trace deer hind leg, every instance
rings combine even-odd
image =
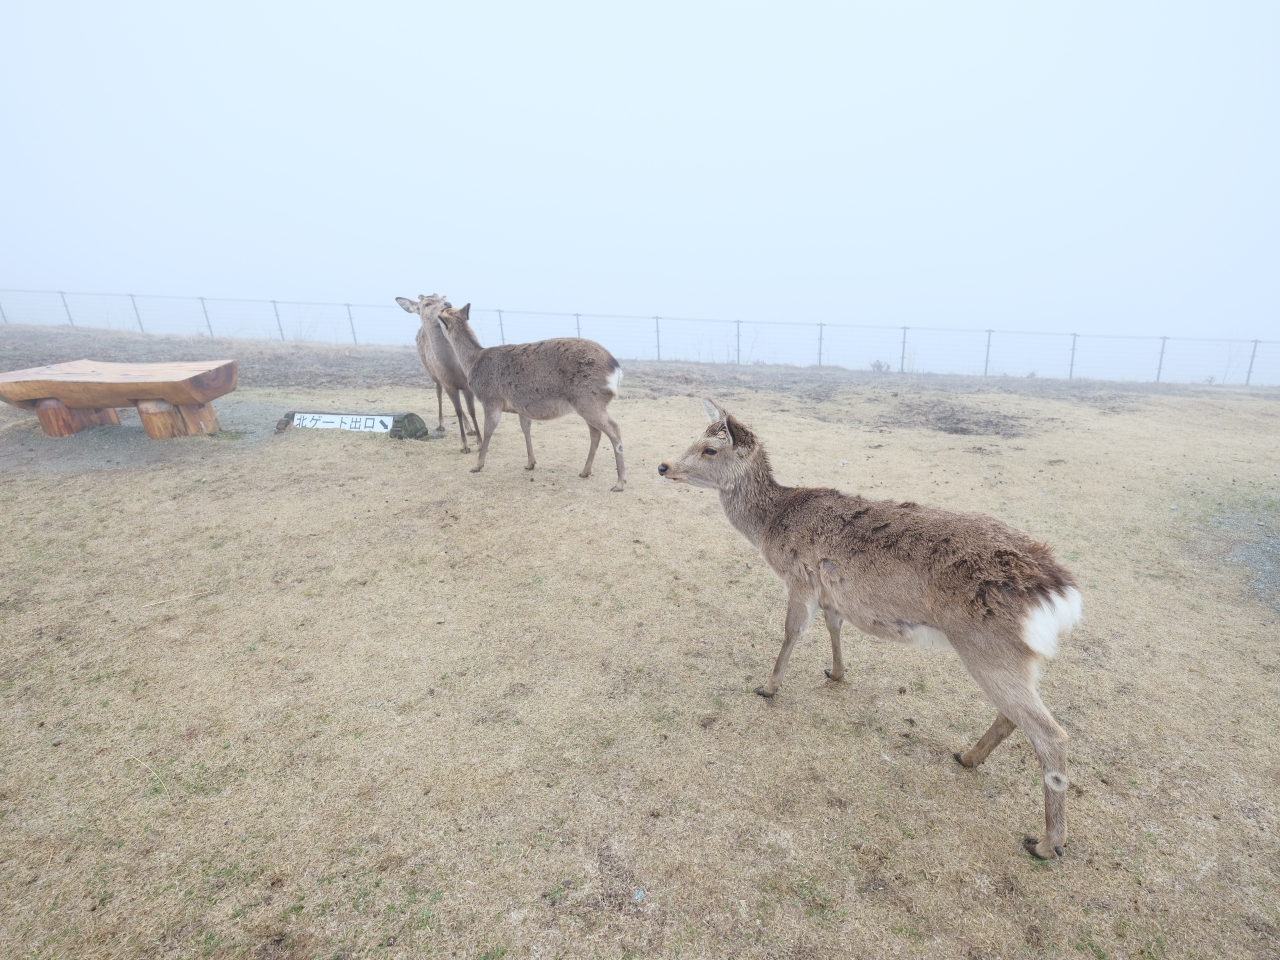
[[[450,388],[448,392],[455,410],[458,421],[462,443],[461,452],[464,454],[471,452],[467,438],[466,423],[459,396],[459,392],[457,388]]]
[[[473,392],[469,389],[462,390],[466,400],[467,408],[474,428],[469,432],[479,440],[480,435],[480,429],[478,420],[476,416],[474,398]]]
[[[594,458],[597,450],[601,435],[601,431],[595,427],[589,424],[590,436],[590,444],[589,453],[583,470],[580,474],[580,478],[588,478],[591,474]]]
[[[989,729],[971,749],[962,754],[958,753],[953,754],[954,758],[963,766],[970,768],[974,767],[983,762],[996,747],[1002,742],[1016,729],[1016,725],[1002,713],[997,712],[996,718]]]
[[[840,633],[844,620],[838,612],[831,608],[824,608],[826,624],[830,635],[832,648],[832,668],[824,671],[827,677],[834,681],[841,681],[845,674],[845,668],[843,663],[840,637]]]
[[[503,411],[500,401],[495,401],[491,403],[485,403],[484,408],[485,415],[484,434],[479,446],[478,463],[470,472],[475,473],[482,471],[491,438],[501,419]]]
[[[531,431],[532,419],[526,416],[520,415],[520,424],[525,440],[527,452],[527,464],[525,469],[531,471],[535,469],[536,461],[533,452],[531,440]]]
[[[817,598],[807,584],[799,588],[793,587],[789,589],[788,605],[784,629],[784,639],[770,679],[762,687],[756,688],[755,693],[766,698],[772,698],[779,688],[795,643],[808,628],[814,617],[817,605]]]
[[[1029,656],[1020,663],[1011,663],[995,666],[966,663],[978,684],[993,701],[1006,721],[1022,729],[1033,747],[1041,766],[1044,783],[1045,833],[1043,838],[1028,837],[1024,839],[1024,849],[1040,859],[1051,859],[1061,855],[1066,837],[1066,794],[1069,783],[1067,775],[1067,734],[1056,722],[1043,703],[1036,689],[1038,666]],[[1000,722],[996,723],[973,750],[977,751],[990,736],[993,748],[999,741],[992,736]]]
[[[438,403],[438,424],[436,430],[437,433],[442,434],[446,431],[443,418],[443,407],[442,403],[443,395],[443,388],[440,382],[435,383]]]
[[[600,405],[597,409],[575,409],[591,429],[598,430],[608,437],[614,450],[618,481],[616,485],[611,488],[612,492],[623,492],[626,481],[622,442],[619,427],[608,414],[604,406]],[[592,462],[589,457],[588,466]]]

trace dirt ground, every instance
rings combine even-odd
[[[518,423],[504,419],[481,475],[452,432],[429,442],[273,427],[284,410],[415,411],[435,423],[434,397],[412,351],[187,339],[0,325],[0,370],[71,359],[240,359],[241,389],[216,403],[224,434],[152,443],[134,417],[63,440],[44,437],[30,413],[0,408],[0,956],[20,957],[1085,957],[1280,957],[1280,592],[1280,393],[1216,388],[898,376],[830,370],[631,363],[612,411],[624,434],[630,485],[615,495],[609,455],[582,481],[588,430],[574,418],[534,426],[538,470],[527,474]],[[1067,856],[1049,865],[1028,858],[1019,839],[1043,828],[1039,770],[1020,732],[972,772],[952,760],[984,731],[994,712],[949,652],[908,649],[846,632],[847,681],[829,683],[826,629],[816,625],[798,648],[778,698],[755,697],[778,651],[784,590],[722,516],[715,494],[660,482],[655,468],[702,430],[701,395],[714,396],[763,435],[781,480],[997,515],[1051,543],[1083,586],[1086,619],[1045,672],[1042,695],[1072,739]]]

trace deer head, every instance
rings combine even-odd
[[[450,305],[444,296],[432,293],[429,297],[421,294],[416,302],[402,297],[396,297],[396,301],[406,312],[417,314],[423,324],[434,322],[440,311]]]
[[[679,457],[662,463],[658,469],[660,476],[678,482],[714,489],[730,489],[752,472],[756,455],[764,452],[752,431],[713,401],[704,398],[703,405],[710,424],[695,443]]]

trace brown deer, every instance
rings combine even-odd
[[[833,667],[825,673],[834,682],[845,677],[839,634],[844,621],[872,636],[924,646],[950,647],[998,710],[995,721],[973,748],[954,757],[965,767],[976,767],[1017,727],[1022,728],[1035,750],[1044,774],[1046,833],[1043,839],[1025,838],[1024,847],[1042,860],[1061,855],[1066,833],[1067,737],[1042,702],[1036,689],[1042,664],[1056,653],[1059,636],[1072,628],[1081,617],[1081,596],[1069,572],[1056,561],[1048,547],[992,517],[847,495],[836,490],[782,486],[775,481],[765,449],[751,430],[710,400],[703,402],[711,425],[683,455],[658,466],[661,477],[718,490],[727,520],[753,544],[788,588],[784,639],[770,679],[755,692],[769,698],[777,692],[794,645],[821,608],[831,638]]]
[[[465,396],[472,423],[471,435],[479,437],[479,430],[474,407],[474,396],[455,354],[437,321],[439,313],[449,305],[444,297],[434,294],[429,297],[421,294],[416,302],[399,296],[395,300],[405,311],[419,315],[421,326],[416,335],[417,349],[423,364],[435,384],[438,403],[438,420],[437,433],[444,434],[442,392],[448,392],[457,415],[462,439],[461,453],[470,453],[467,437],[468,431],[459,396],[460,392]]]
[[[614,451],[618,478],[613,493],[625,490],[625,468],[619,427],[608,414],[607,405],[617,396],[623,370],[607,349],[592,341],[575,337],[482,348],[469,323],[469,303],[458,309],[444,308],[438,321],[466,374],[469,385],[484,405],[485,423],[475,473],[483,468],[489,444],[504,411],[518,413],[527,449],[527,471],[536,467],[531,440],[531,421],[551,420],[575,411],[590,428],[590,450],[580,477],[589,477],[601,434],[608,436]]]

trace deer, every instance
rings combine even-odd
[[[1037,687],[1043,664],[1057,653],[1059,639],[1082,619],[1082,598],[1073,578],[1045,545],[994,517],[973,513],[957,513],[907,502],[878,501],[829,489],[782,486],[775,480],[769,458],[756,433],[710,399],[703,402],[710,425],[681,456],[659,464],[658,475],[668,480],[717,490],[727,521],[750,541],[785,585],[788,597],[782,645],[768,681],[754,691],[764,698],[776,697],[795,643],[822,610],[830,637],[833,665],[825,672],[830,681],[843,681],[846,671],[839,638],[844,622],[871,636],[923,647],[950,648],[998,711],[994,722],[973,747],[953,757],[966,769],[978,766],[1018,727],[1026,733],[1043,771],[1046,834],[1024,839],[1023,846],[1034,857],[1047,860],[1062,856],[1066,836],[1067,736],[1042,702]]]
[[[445,431],[443,416],[442,393],[448,392],[458,419],[462,442],[461,453],[470,453],[467,423],[463,413],[459,394],[464,395],[471,418],[471,435],[479,437],[479,428],[474,407],[474,395],[452,348],[437,323],[438,314],[449,305],[446,298],[433,293],[430,297],[421,294],[416,302],[397,296],[396,301],[406,312],[418,314],[421,324],[416,336],[417,350],[424,366],[435,385],[438,404],[438,425],[435,431],[442,435]]]
[[[527,449],[527,470],[534,471],[536,463],[531,440],[531,421],[551,420],[575,411],[587,424],[590,431],[590,449],[580,477],[589,477],[602,433],[609,438],[615,457],[618,481],[611,491],[622,492],[626,483],[621,432],[606,407],[616,397],[623,372],[619,363],[602,345],[583,338],[559,338],[521,344],[482,348],[469,322],[470,303],[458,309],[446,307],[438,315],[438,323],[466,374],[469,385],[484,406],[485,422],[474,473],[482,471],[490,442],[504,411],[518,414]]]

